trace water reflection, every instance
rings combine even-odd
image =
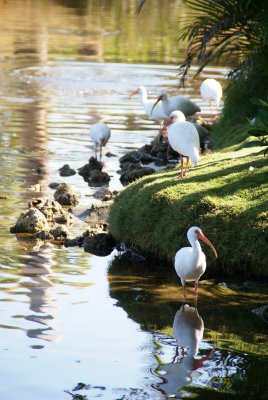
[[[60,337],[54,333],[53,323],[55,319],[53,311],[56,308],[55,299],[51,293],[51,290],[54,285],[48,277],[52,272],[51,266],[53,266],[54,246],[49,243],[45,243],[39,242],[35,247],[24,259],[25,268],[21,270],[21,275],[31,278],[28,280],[19,282],[21,286],[29,290],[26,294],[29,299],[29,309],[35,314],[24,315],[25,320],[40,324],[44,326],[43,328],[26,329],[26,333],[28,337],[53,342],[59,341]],[[39,348],[43,346],[37,347],[33,345],[34,348]]]
[[[161,377],[162,383],[159,384],[158,388],[160,392],[166,395],[173,395],[178,394],[179,390],[184,386],[192,383],[194,379],[193,372],[202,367],[204,362],[209,359],[215,349],[211,349],[208,354],[200,358],[197,358],[200,341],[203,339],[204,325],[203,321],[198,312],[197,308],[191,307],[187,304],[183,304],[178,310],[175,315],[173,323],[173,335],[176,340],[177,344],[175,357],[171,363],[164,364],[160,366],[157,372]],[[179,354],[179,348],[181,348],[181,354]]]

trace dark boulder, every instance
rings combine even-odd
[[[108,233],[101,233],[91,236],[85,237],[83,245],[84,249],[84,251],[99,256],[108,256],[114,249],[116,245],[116,244],[112,236]]]
[[[60,172],[60,176],[62,176],[66,177],[71,176],[76,174],[76,171],[71,168],[69,168],[71,167],[67,164],[63,165],[59,170]]]

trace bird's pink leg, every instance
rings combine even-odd
[[[189,157],[186,157],[187,160],[184,174],[184,178],[186,175],[189,162]]]
[[[181,168],[181,179],[184,179],[183,170],[183,157],[180,153]]]
[[[175,363],[177,356],[178,358],[179,353],[178,349],[179,351],[179,347],[177,343],[176,348],[175,355],[173,359],[173,363]]]
[[[182,347],[181,345],[182,353],[183,359],[185,355],[185,354],[183,345]]]
[[[102,138],[100,141],[100,160],[102,157],[102,148],[104,139]]]
[[[185,285],[183,285],[183,296],[185,302],[186,300],[186,294]]]
[[[195,299],[197,302],[198,296],[198,282],[195,282],[195,288],[194,293]]]

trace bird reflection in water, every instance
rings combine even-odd
[[[173,323],[173,335],[177,342],[176,353],[172,362],[170,363],[161,365],[157,370],[158,376],[161,377],[162,382],[155,388],[163,394],[168,395],[175,395],[179,393],[180,388],[181,388],[192,383],[194,372],[203,366],[204,361],[208,360],[214,352],[214,348],[210,350],[208,354],[201,358],[197,358],[200,342],[203,338],[204,326],[203,320],[200,316],[196,307],[191,307],[187,304],[183,304],[177,312],[176,312]],[[181,348],[181,357],[179,357],[179,348]]]
[[[54,316],[51,310],[55,308],[54,300],[50,292],[54,285],[47,276],[52,273],[51,268],[53,264],[53,245],[49,243],[43,243],[43,244],[35,246],[34,251],[29,252],[27,259],[24,261],[25,267],[21,272],[22,275],[30,277],[30,280],[22,282],[21,285],[30,290],[27,294],[30,300],[30,309],[34,314],[24,316],[25,319],[45,326],[44,328],[36,329],[30,329],[26,330],[27,337],[39,339],[51,342],[55,342],[59,340],[59,336],[51,334],[53,330],[53,324]],[[34,347],[40,348],[40,346],[31,346]]]

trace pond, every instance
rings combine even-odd
[[[267,324],[251,311],[268,301],[267,291],[262,283],[254,284],[250,282],[226,284],[205,280],[201,284],[197,310],[193,308],[193,288],[189,288],[188,306],[181,304],[181,287],[172,265],[152,265],[148,262],[134,263],[116,251],[104,258],[83,252],[83,248],[58,246],[47,242],[23,240],[8,232],[30,200],[36,197],[53,198],[54,192],[48,185],[52,182],[68,182],[81,192],[79,207],[89,208],[97,200],[92,196],[99,188],[89,186],[78,174],[67,178],[59,176],[59,168],[67,163],[76,170],[85,164],[94,151],[89,136],[89,126],[96,122],[106,122],[111,128],[111,137],[104,151],[104,169],[111,177],[109,190],[122,190],[119,173],[119,158],[127,152],[150,142],[157,135],[158,124],[146,117],[137,98],[129,99],[129,94],[140,85],[145,85],[153,98],[164,88],[170,94],[178,93],[179,81],[177,63],[183,59],[185,47],[177,49],[178,14],[185,15],[186,9],[180,1],[148,1],[139,18],[135,14],[138,1],[40,1],[0,0],[0,64],[1,68],[0,125],[1,154],[0,225],[1,246],[0,251],[1,375],[0,398],[7,400],[94,399],[148,399],[183,398],[218,399],[241,398],[264,399],[268,392],[267,378]],[[187,85],[179,90],[200,105],[203,119],[209,116],[209,105],[202,102],[199,92],[200,81],[206,76],[218,78],[224,84],[225,70],[220,67],[210,67],[198,78],[191,76]],[[87,224],[78,218],[71,229],[74,236],[87,229]],[[30,192],[28,187],[37,184],[41,185],[41,193]],[[198,340],[190,342],[194,332],[198,333]],[[187,333],[183,343],[183,328]],[[106,156],[107,152],[113,153],[115,157]]]

